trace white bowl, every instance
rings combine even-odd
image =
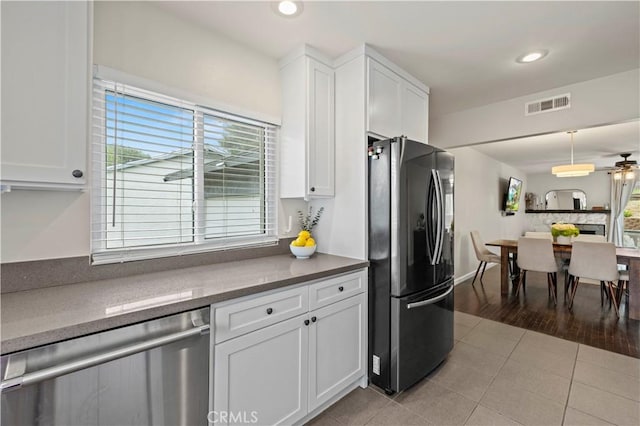
[[[305,246],[301,247],[290,245],[290,249],[293,255],[294,255],[299,259],[307,259],[316,251],[317,245],[309,246]]]

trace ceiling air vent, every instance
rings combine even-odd
[[[533,115],[537,114],[565,109],[570,108],[570,93],[540,100],[533,101],[525,104],[525,116]]]

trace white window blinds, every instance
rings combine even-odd
[[[94,263],[118,262],[201,251],[272,243],[276,241],[275,150],[276,128],[272,125],[226,114],[184,101],[109,81],[94,78],[93,105],[93,124],[92,253]]]

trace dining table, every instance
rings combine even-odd
[[[627,310],[629,314],[629,319],[640,320],[640,249],[625,247],[616,247],[617,263],[627,265],[629,273],[628,291],[629,295]],[[501,266],[500,281],[502,295],[507,295],[509,291],[509,284],[511,280],[509,268],[510,254],[517,255],[517,240],[507,239],[500,239],[486,243],[487,246],[500,247]],[[555,254],[561,257],[570,258],[572,249],[572,244],[562,244],[554,242],[553,246]]]

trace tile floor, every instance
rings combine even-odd
[[[455,346],[446,361],[424,380],[408,390],[390,397],[373,387],[355,390],[329,408],[309,424],[316,426],[327,425],[490,425],[640,425],[640,359],[630,357],[500,323],[460,312],[455,312]]]

